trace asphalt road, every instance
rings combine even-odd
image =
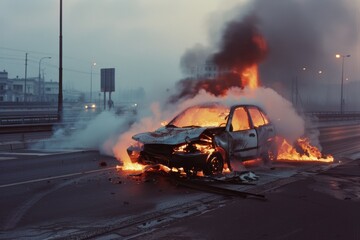
[[[170,225],[160,227],[155,231],[138,237],[137,239],[147,240],[152,239],[195,239],[199,240],[212,239],[231,239],[252,240],[259,239],[320,240],[360,240],[360,204],[359,200],[360,194],[360,171],[359,161],[355,161],[315,176],[292,183],[267,193],[267,201],[256,201],[249,199],[239,200],[235,199],[215,210],[189,218],[180,220]]]
[[[59,229],[66,230],[75,228],[77,232],[86,231],[95,222],[106,225],[110,223],[115,218],[123,218],[152,210],[179,204],[203,197],[202,193],[177,188],[167,182],[155,181],[143,182],[136,178],[130,178],[125,174],[117,171],[115,167],[118,163],[115,159],[101,155],[97,152],[87,151],[64,153],[59,152],[49,153],[43,153],[24,151],[16,153],[2,153],[0,160],[0,210],[1,214],[0,225],[3,232],[0,237],[5,239],[18,238],[26,239],[29,235],[36,239],[45,238],[54,234]]]
[[[255,186],[237,186],[237,189],[265,193],[268,201],[260,201],[253,199],[231,198],[178,186],[165,177],[157,176],[140,177],[129,176],[129,172],[118,171],[115,167],[118,163],[115,159],[101,155],[95,151],[60,151],[48,152],[32,151],[0,152],[0,239],[59,239],[73,237],[79,239],[121,239],[125,238],[152,239],[333,239],[359,239],[359,225],[360,209],[359,162],[352,160],[358,158],[355,153],[360,153],[360,125],[320,128],[320,139],[325,152],[335,155],[337,163],[333,165],[278,163],[270,167],[257,166],[251,169],[261,177]]]

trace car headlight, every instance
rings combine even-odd
[[[85,105],[85,109],[88,109],[88,107],[89,106]]]
[[[92,108],[96,108],[96,105],[94,104],[91,105]]]

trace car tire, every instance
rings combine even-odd
[[[214,153],[210,155],[203,170],[204,175],[208,176],[215,175],[222,173],[224,165],[224,162],[222,157],[221,154],[217,153]]]
[[[266,164],[270,164],[271,162],[275,162],[277,159],[278,152],[278,148],[276,142],[274,141],[270,141],[265,148],[265,150],[262,157],[264,163]]]

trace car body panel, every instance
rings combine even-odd
[[[207,128],[179,128],[167,127],[163,127],[153,132],[147,132],[134,135],[133,139],[140,142],[144,144],[159,144],[176,145],[187,142],[191,141],[198,140],[200,136]]]
[[[245,130],[233,132],[229,132],[230,137],[229,140],[229,146],[230,156],[231,156],[237,159],[248,159],[257,155],[258,140],[257,139],[257,133],[255,129],[248,129],[250,130]]]

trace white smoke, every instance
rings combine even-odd
[[[72,127],[67,126],[57,129],[49,140],[42,142],[40,142],[32,146],[33,149],[44,149],[48,150],[65,149],[93,149],[100,150],[102,145],[107,141],[116,137],[127,129],[130,125],[132,120],[131,116],[120,116],[108,111],[104,111],[87,121],[81,120],[77,121]]]

